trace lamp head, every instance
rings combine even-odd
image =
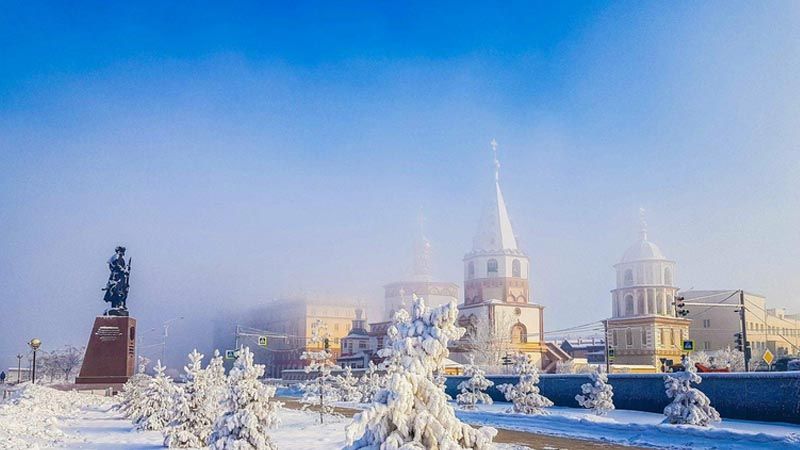
[[[33,338],[29,343],[30,346],[34,351],[39,349],[38,348],[41,346],[41,340],[37,338]]]

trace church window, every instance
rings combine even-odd
[[[475,267],[474,262],[470,261],[468,264],[468,279],[474,279],[475,275]]]
[[[638,315],[644,315],[645,313],[645,303],[644,298],[642,294],[639,294],[638,299]]]
[[[633,272],[631,269],[627,269],[624,273],[624,285],[627,286],[631,286],[633,283]]]
[[[673,282],[672,279],[672,274],[670,268],[665,268],[664,273],[664,284],[670,286],[671,286]]]
[[[517,323],[512,327],[511,332],[511,342],[515,344],[523,343],[527,343],[527,331],[525,326],[521,323]]]
[[[626,331],[626,344],[628,347],[632,347],[633,345],[633,336],[631,328],[627,328]]]
[[[625,316],[632,316],[634,313],[634,303],[633,296],[629,294],[625,296]]]
[[[648,344],[647,334],[647,330],[646,328],[642,328],[641,331],[641,339],[642,347],[646,347]]]
[[[496,259],[489,259],[487,262],[487,272],[490,273],[495,273],[495,275],[498,271],[498,263]]]
[[[519,260],[518,259],[514,259],[512,263],[512,276],[515,277],[520,277],[521,275],[521,265]]]

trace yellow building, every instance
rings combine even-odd
[[[321,323],[329,337],[329,349],[336,359],[341,352],[341,341],[350,331],[357,307],[355,301],[344,299],[322,298],[310,299],[306,297],[276,301],[266,306],[264,315],[259,322],[259,328],[286,336],[269,339],[267,349],[267,377],[281,377],[281,372],[286,369],[301,369],[307,364],[300,357],[304,351],[322,349],[323,343],[312,343],[312,337],[317,324]]]

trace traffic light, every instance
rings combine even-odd
[[[689,312],[685,307],[685,298],[682,296],[675,296],[676,317],[683,317],[689,314]]]
[[[735,342],[735,348],[740,351],[744,351],[743,339],[742,334],[741,332],[738,332],[734,334]]]
[[[324,344],[324,349],[327,350],[330,348],[330,343],[328,338],[324,338],[323,342]]]

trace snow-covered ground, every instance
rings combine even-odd
[[[28,387],[15,394],[15,398],[0,405],[0,449],[33,450],[48,448],[63,448],[101,450],[142,450],[163,448],[164,435],[158,431],[135,431],[131,422],[113,409],[111,399],[92,395],[56,391],[45,387]],[[282,423],[278,428],[270,431],[270,435],[281,450],[330,450],[343,448],[345,439],[344,427],[350,422],[349,418],[326,417],[326,424],[319,424],[319,414],[288,409],[282,409],[279,414]],[[516,447],[502,444],[494,447],[498,450],[509,450]]]
[[[478,405],[478,411],[458,411],[457,416],[462,420],[471,424],[489,425],[499,428],[540,433],[551,435],[600,440],[627,445],[650,446],[662,448],[723,449],[739,450],[752,449],[800,449],[800,426],[788,424],[734,420],[724,420],[707,428],[694,426],[660,424],[664,417],[660,414],[616,409],[605,416],[597,416],[586,410],[573,408],[556,407],[548,408],[549,416],[534,416],[506,413],[509,405],[503,402],[492,405]]]

